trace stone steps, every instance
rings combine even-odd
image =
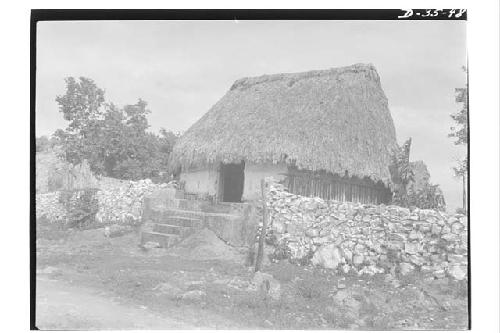
[[[158,223],[164,223],[176,225],[176,220],[183,219],[199,220],[204,223],[207,221],[211,221],[215,219],[219,220],[230,221],[241,216],[238,215],[221,213],[212,213],[200,211],[183,210],[179,209],[174,209],[170,208],[170,209],[159,210],[150,212],[148,218],[151,222]]]
[[[231,243],[239,245],[245,241],[244,235],[246,228],[245,212],[248,212],[249,204],[221,203],[213,203],[208,201],[158,196],[149,199],[145,201],[145,206],[142,218],[144,224],[143,235],[141,238],[141,245],[149,241],[159,243],[161,247],[170,247],[190,235],[203,228],[207,228],[213,231],[219,237]]]
[[[153,231],[156,232],[165,234],[178,235],[183,238],[187,237],[187,236],[192,234],[197,230],[201,228],[193,227],[185,227],[177,225],[164,224],[160,224],[158,223],[153,225]]]

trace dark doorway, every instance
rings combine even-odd
[[[229,164],[221,164],[220,172],[221,190],[221,197],[223,202],[241,202],[243,192],[244,184],[244,174],[245,164],[243,160],[240,164],[233,163]]]

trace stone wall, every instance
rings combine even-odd
[[[319,198],[303,197],[286,192],[280,184],[271,183],[267,197],[267,204],[270,220],[268,235],[272,234],[278,248],[287,253],[290,259],[310,262],[315,265],[347,272],[352,271],[359,274],[394,273],[398,272],[404,275],[414,270],[428,273],[436,278],[441,278],[447,275],[459,280],[467,278],[467,257],[468,253],[467,232],[467,217],[462,215],[451,215],[434,210],[408,209],[396,206],[374,205],[367,205],[334,201],[325,201]]]
[[[96,215],[96,222],[101,224],[124,223],[131,224],[140,223],[142,216],[144,198],[155,191],[165,189],[171,186],[167,184],[154,184],[149,179],[137,181],[120,181],[119,183],[109,180],[100,184],[100,188],[97,194],[99,209]],[[36,215],[37,219],[44,217],[50,222],[55,223],[64,223],[68,222],[65,210],[63,206],[59,201],[60,191],[53,192],[36,195]]]

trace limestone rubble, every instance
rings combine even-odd
[[[361,274],[371,274],[395,271],[406,274],[416,269],[440,277],[444,274],[458,280],[467,279],[468,247],[467,236],[468,228],[467,217],[460,214],[448,214],[434,210],[420,209],[410,209],[389,205],[371,205],[347,202],[327,201],[317,198],[311,198],[288,193],[281,184],[271,183],[266,200],[270,219],[268,232],[281,247],[285,247],[290,255],[290,259],[299,261],[305,258],[312,258],[312,263],[327,268],[336,268]]]
[[[174,186],[174,184],[155,184],[150,179],[125,182],[120,186],[102,186],[97,193],[97,196],[99,209],[96,215],[96,222],[103,224],[124,223],[131,224],[138,223],[141,219],[143,198],[155,191],[167,187]],[[63,206],[59,201],[60,192],[56,191],[42,194],[36,194],[36,214],[37,218],[43,217],[47,218],[50,222],[59,223],[65,223],[67,215]]]

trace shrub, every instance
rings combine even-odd
[[[60,193],[59,202],[63,205],[67,212],[67,220],[68,226],[80,228],[87,225],[91,224],[95,221],[95,217],[98,211],[98,204],[97,193],[100,189],[90,188],[84,188],[86,189],[69,190],[61,191]]]

